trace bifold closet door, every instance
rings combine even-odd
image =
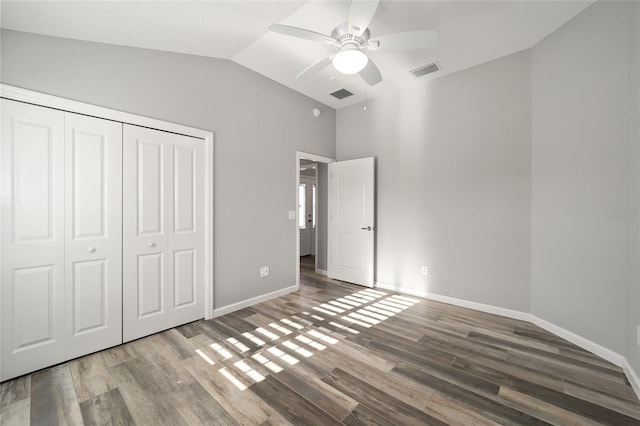
[[[2,100],[2,135],[0,152],[2,196],[1,217],[1,336],[2,358],[0,380],[8,379],[122,342],[121,315],[121,264],[122,124],[7,100]]]
[[[66,191],[65,226],[66,338],[65,358],[72,358],[122,343],[122,128],[121,123],[70,113],[65,115],[65,181]]]
[[[64,112],[2,99],[2,134],[0,155],[1,175],[1,311],[2,325],[1,332],[2,362],[0,379],[4,380],[60,362],[64,359],[64,121]]]
[[[125,342],[204,317],[204,140],[131,125],[124,125],[123,160],[123,338]]]

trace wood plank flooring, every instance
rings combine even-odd
[[[279,425],[283,424],[306,425],[493,425],[497,424],[640,425],[640,403],[621,369],[531,324],[395,293],[364,288],[331,280],[313,273],[313,264],[304,259],[301,270],[301,288],[298,292],[247,308],[210,321],[199,321],[30,374],[1,384],[0,425],[101,425],[105,424],[170,425]]]

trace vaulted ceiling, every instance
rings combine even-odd
[[[330,54],[334,48],[329,45],[306,40],[296,39],[268,31],[269,24],[278,23],[305,28],[328,35],[335,26],[347,20],[350,2],[329,0],[293,1],[52,1],[3,1],[0,7],[0,24],[2,28],[74,39],[228,59],[236,62],[321,102],[337,109],[398,88],[451,73],[531,47],[590,5],[594,0],[475,1],[408,1],[382,0],[369,28],[373,37],[396,32],[426,29],[439,31],[439,43],[431,48],[412,51],[373,51],[368,54],[381,71],[384,81],[374,86],[367,86],[358,75],[346,76],[329,67],[307,79],[296,79],[296,75],[309,65]],[[435,73],[416,78],[407,70],[436,61],[441,69]],[[343,87],[355,95],[339,101],[328,94]]]

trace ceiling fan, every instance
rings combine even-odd
[[[334,45],[336,52],[312,64],[297,75],[298,79],[308,77],[315,74],[332,64],[336,70],[344,74],[359,74],[368,85],[375,85],[382,81],[382,77],[378,68],[366,55],[365,50],[411,50],[427,48],[433,46],[438,40],[438,31],[421,30],[389,34],[374,38],[370,37],[369,25],[378,7],[380,0],[352,0],[349,11],[348,22],[337,25],[332,31],[330,36],[302,28],[278,24],[273,24],[269,27],[270,31],[298,38],[321,42]]]

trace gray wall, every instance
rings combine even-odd
[[[337,111],[337,160],[369,156],[377,156],[377,234],[376,281],[416,292],[428,292],[528,312],[530,305],[530,56],[526,51],[431,81],[416,84],[398,92],[366,102],[367,110],[362,103]],[[429,266],[429,276],[421,276],[421,265]]]
[[[629,106],[630,128],[629,133],[632,144],[629,156],[631,173],[630,174],[630,206],[640,217],[640,3],[636,2],[630,13],[632,30],[629,54],[630,61]],[[627,343],[626,357],[636,372],[640,372],[640,349],[636,342],[636,328],[640,323],[640,219],[630,221],[629,232],[629,251],[628,255],[629,277],[627,296],[627,303],[628,313],[625,339]]]
[[[368,102],[337,112],[337,156],[342,159],[374,155],[378,160],[378,234],[377,281],[397,285],[405,290],[434,293],[528,312],[625,356],[636,370],[640,370],[640,355],[636,341],[636,327],[640,322],[640,160],[639,97],[640,5],[636,2],[597,2],[532,49]],[[429,265],[430,273],[426,278],[419,276],[419,264]]]
[[[621,354],[626,354],[627,343],[635,343],[635,326],[638,320],[637,271],[633,270],[637,264],[638,178],[637,135],[632,139],[632,122],[637,132],[638,114],[631,114],[631,96],[634,92],[637,100],[638,72],[630,60],[640,47],[637,38],[632,42],[631,31],[635,7],[635,24],[637,29],[637,6],[630,2],[598,2],[532,48],[532,313]],[[627,318],[627,298],[629,294],[634,318]],[[634,360],[637,369],[637,354]]]
[[[1,61],[1,78],[4,83],[102,106],[214,131],[215,141],[215,306],[219,307],[295,285],[295,220],[288,220],[288,210],[295,210],[295,159],[297,150],[335,157],[335,111],[230,61],[56,38],[2,30]],[[259,266],[270,265],[270,277],[259,279]],[[311,112],[315,106],[323,113],[316,120]]]

